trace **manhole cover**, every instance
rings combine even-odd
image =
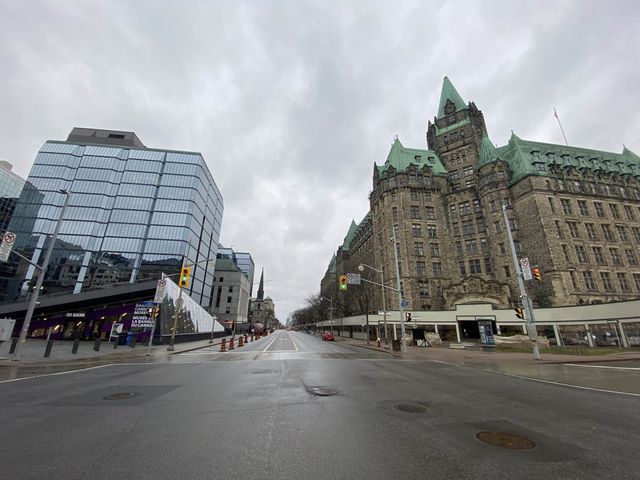
[[[121,393],[116,393],[105,395],[103,398],[107,400],[122,400],[129,399],[133,398],[138,395],[136,392],[119,392]]]
[[[493,446],[507,449],[520,450],[528,450],[533,448],[537,445],[533,441],[519,435],[502,432],[483,431],[476,434],[476,437],[483,442]]]
[[[311,387],[310,389],[309,387],[309,392],[315,395],[320,396],[332,396],[337,394],[337,391],[333,389],[324,387]]]
[[[399,404],[394,406],[396,409],[406,413],[412,413],[417,414],[426,412],[426,408],[423,407],[419,405],[411,404]]]

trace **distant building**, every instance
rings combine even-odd
[[[240,258],[246,261],[247,255],[253,269],[253,261],[249,253],[242,253],[243,257],[238,257],[239,253],[230,248],[220,246],[216,260],[214,281],[211,295],[212,301],[210,312],[217,317],[218,322],[229,325],[233,321],[240,323],[248,323],[249,305],[252,277],[243,271],[239,262]]]
[[[537,306],[565,306],[640,299],[640,157],[625,147],[618,153],[526,140],[513,134],[506,145],[497,148],[489,138],[482,113],[473,102],[466,103],[445,76],[437,116],[427,125],[427,149],[406,148],[396,137],[384,163],[373,167],[373,189],[369,197],[370,209],[360,223],[352,222],[343,243],[331,260],[321,284],[321,294],[334,300],[344,315],[380,310],[382,306],[380,288],[364,287],[369,293],[365,308],[354,286],[346,292],[337,292],[337,275],[358,271],[358,264],[363,263],[383,270],[385,285],[396,288],[397,279],[394,249],[397,254],[401,289],[411,311],[454,310],[460,304],[489,303],[499,308],[518,306],[520,302],[517,278],[503,215],[504,204],[519,258],[526,257],[542,271],[542,282],[528,281],[528,290]],[[397,295],[389,290],[387,308],[398,309]],[[362,276],[380,283],[381,275],[366,268]],[[396,242],[391,241],[395,229]]]
[[[223,211],[223,199],[202,155],[196,152],[172,151],[145,147],[133,132],[94,129],[74,128],[65,141],[47,141],[40,150],[27,180],[41,194],[41,199],[21,198],[18,202],[9,227],[17,235],[16,248],[35,261],[43,255],[51,234],[60,215],[65,195],[59,191],[64,190],[71,195],[44,283],[45,293],[62,292],[77,293],[114,284],[136,283],[160,278],[161,273],[175,276],[183,265],[194,264],[187,294],[205,308],[210,307],[215,265],[204,260],[216,258]],[[34,268],[23,261],[16,264],[17,277],[4,293],[7,300],[24,294],[34,275]]]
[[[275,307],[273,300],[269,297],[264,298],[264,269],[261,273],[259,287],[256,298],[252,298],[250,304],[250,314],[249,312],[250,320],[252,325],[261,324],[266,328],[273,328],[276,326]]]

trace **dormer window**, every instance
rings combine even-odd
[[[531,152],[531,156],[532,155],[534,159],[539,160],[540,158],[540,152],[535,150]]]
[[[534,165],[539,172],[546,172],[547,170],[546,164],[542,162],[535,162]]]
[[[422,156],[420,155],[415,155],[415,157],[414,158],[416,162],[422,162]]]
[[[549,160],[549,162],[553,162],[552,163],[556,162],[556,157],[554,153],[548,153],[547,156]]]

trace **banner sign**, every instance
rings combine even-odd
[[[151,328],[155,325],[155,320],[151,314],[154,308],[157,306],[155,302],[150,301],[146,301],[141,303],[136,304],[133,314],[132,319],[131,327],[146,328]]]

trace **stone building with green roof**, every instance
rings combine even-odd
[[[528,290],[537,306],[557,306],[591,304],[640,298],[640,182],[640,157],[625,147],[618,153],[525,140],[513,134],[506,145],[498,147],[490,140],[482,113],[473,102],[466,103],[446,76],[443,83],[437,116],[429,122],[426,135],[428,149],[407,148],[396,138],[383,165],[374,164],[370,211],[360,224],[353,222],[322,283],[322,292],[342,273],[354,272],[360,262],[383,268],[387,285],[396,286],[392,233],[392,228],[396,228],[402,290],[411,311],[455,309],[456,304],[491,303],[497,308],[512,308],[520,304],[516,275],[504,222],[502,204],[510,205],[507,211],[519,257],[526,257],[542,271],[542,282],[527,282]],[[381,310],[380,289],[374,289],[369,311]],[[475,333],[472,320],[467,326]]]

